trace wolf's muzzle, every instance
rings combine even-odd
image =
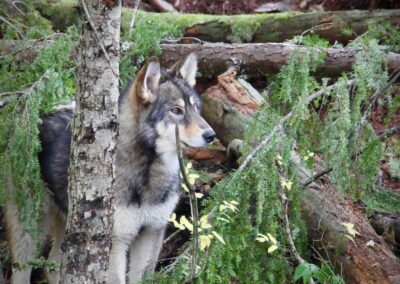
[[[208,131],[203,134],[203,136],[204,140],[208,143],[211,143],[214,139],[216,135],[216,133],[215,132],[211,130],[212,131]]]

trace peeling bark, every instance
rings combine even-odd
[[[233,139],[243,137],[245,127],[248,123],[251,117],[258,111],[263,99],[258,92],[242,79],[236,79],[236,70],[229,70],[218,77],[218,84],[209,88],[203,93],[201,97],[203,105],[202,110],[202,115],[210,124],[217,134],[217,137],[226,148]]]
[[[72,127],[73,131],[68,190],[69,202],[66,236],[62,247],[61,283],[105,283],[105,277],[108,265],[113,219],[113,193],[115,149],[118,132],[118,80],[120,25],[121,5],[120,1],[92,1],[85,0],[86,5],[94,26],[98,32],[99,40],[88,21],[88,16],[82,10],[85,20],[81,30],[78,54],[76,109]],[[109,58],[108,60],[100,47],[99,41],[105,46]],[[80,9],[85,4],[80,1]]]

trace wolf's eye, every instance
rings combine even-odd
[[[171,112],[176,115],[180,115],[183,114],[183,113],[182,109],[176,106],[172,108],[171,107]]]

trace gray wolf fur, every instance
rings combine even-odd
[[[196,56],[192,54],[177,62],[171,69],[161,68],[157,59],[153,58],[139,71],[134,82],[129,85],[121,97],[120,106],[120,134],[117,149],[115,191],[115,210],[112,243],[107,283],[126,283],[126,273],[128,269],[128,283],[137,283],[149,272],[153,272],[161,248],[165,230],[168,220],[178,201],[180,182],[175,136],[175,124],[179,126],[181,142],[184,146],[201,147],[213,140],[216,134],[200,115],[200,99],[194,90],[197,61]],[[52,193],[47,196],[44,210],[43,229],[39,241],[44,241],[48,236],[53,241],[49,259],[60,261],[60,249],[65,233],[65,223],[68,205],[67,200],[67,184],[71,133],[68,125],[73,114],[71,110],[62,110],[43,118],[40,130],[42,149],[39,158],[43,178]],[[5,216],[12,259],[15,264],[35,258],[36,240],[28,234],[24,234],[18,219],[17,206],[10,201],[5,208]],[[13,271],[11,284],[24,284],[30,281],[31,268],[19,271]],[[46,273],[50,283],[59,283],[59,275],[55,273]],[[12,180],[8,190],[13,194]]]

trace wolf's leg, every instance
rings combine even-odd
[[[122,238],[113,238],[112,243],[112,248],[110,256],[108,272],[107,283],[110,284],[125,284],[126,282],[127,253],[128,253],[130,239]]]
[[[8,242],[10,250],[13,263],[20,263],[29,261],[34,259],[35,249],[35,241],[31,235],[23,231],[22,225],[19,221],[18,216],[18,210],[16,204],[7,204],[5,207],[5,215],[4,215],[7,228]],[[25,269],[20,270],[14,269],[11,278],[11,284],[29,284],[32,268],[33,267],[29,266]]]
[[[130,208],[116,206],[114,214],[114,218],[112,242],[112,247],[110,255],[107,283],[110,284],[126,284],[127,255],[129,246],[133,239],[135,239],[140,229],[140,223],[136,216],[138,216],[137,211]]]
[[[65,217],[62,216],[59,210],[52,202],[49,207],[49,212],[45,216],[43,222],[46,227],[48,231],[47,234],[51,237],[52,241],[52,245],[51,249],[49,253],[48,260],[52,261],[56,261],[57,263],[61,264],[61,256],[60,252],[61,246],[65,236],[65,232],[66,222]],[[50,284],[58,284],[60,281],[60,276],[59,272],[50,272],[47,270],[45,270],[46,278]]]
[[[137,283],[142,280],[146,273],[153,272],[156,266],[157,261],[162,245],[164,234],[164,229],[159,229],[145,228],[143,232],[141,232],[137,238],[132,242],[130,250],[130,268],[128,274],[129,283]]]

